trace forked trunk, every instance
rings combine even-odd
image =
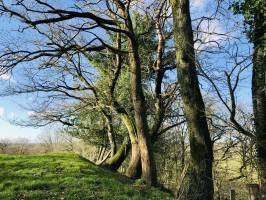
[[[146,110],[145,99],[142,88],[141,73],[140,59],[138,53],[138,45],[136,40],[130,39],[130,48],[129,59],[131,70],[131,96],[133,104],[135,121],[136,129],[138,137],[138,144],[140,152],[142,171],[142,178],[146,183],[148,185],[156,185],[157,182],[156,177],[156,168],[150,139],[151,140],[148,128],[147,121]]]
[[[137,139],[141,161],[142,173],[142,177],[144,181],[145,181],[147,185],[156,185],[156,170],[151,143],[150,139],[151,140],[147,123],[147,117],[146,112],[145,99],[142,86],[141,67],[139,54],[138,49],[138,43],[137,38],[135,34],[128,7],[124,5],[120,1],[115,1],[116,5],[120,8],[121,12],[125,20],[125,27],[128,33],[128,52],[129,58],[130,72],[131,80],[130,78],[131,92],[131,96],[134,112],[135,126],[137,135]],[[134,154],[138,152],[137,150],[133,150]]]
[[[126,126],[128,133],[131,145],[131,156],[128,167],[126,171],[126,176],[128,176],[130,178],[135,179],[140,178],[141,173],[140,160],[140,152],[136,135],[134,126],[128,114],[124,108],[116,101],[113,101],[113,105],[114,109],[119,116],[125,126]]]

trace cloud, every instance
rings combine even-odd
[[[197,7],[203,7],[205,3],[205,0],[192,0],[191,3],[192,6]]]
[[[11,75],[9,74],[2,74],[0,77],[1,80],[10,80],[11,79]]]
[[[17,118],[17,116],[18,116],[16,112],[10,112],[8,116],[9,118],[9,119],[13,120]]]
[[[4,74],[0,75],[0,81],[9,81],[14,84],[16,84],[16,80],[14,78],[11,74],[5,73],[7,74]]]
[[[4,116],[5,112],[5,109],[2,107],[0,107],[0,118]]]
[[[33,117],[37,115],[37,113],[33,111],[28,111],[27,114],[29,117]]]
[[[220,22],[217,20],[213,20],[211,21],[204,21],[202,22],[200,28],[199,26],[199,31],[198,38],[195,38],[197,42],[195,44],[195,49],[201,50],[210,47],[214,47],[218,45],[218,43],[220,43],[225,39],[225,35],[224,35],[226,31],[224,29],[224,25]]]

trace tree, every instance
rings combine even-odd
[[[7,153],[8,147],[12,144],[10,143],[12,142],[7,139],[1,139],[0,141],[0,145],[1,153]]]
[[[13,145],[15,148],[15,153],[20,154],[26,154],[28,151],[29,144],[29,140],[26,138],[18,138],[14,140]]]
[[[194,45],[189,4],[189,0],[172,0],[174,32],[176,50],[177,72],[177,77],[179,84],[184,107],[184,112],[187,122],[190,143],[191,159],[190,174],[191,178],[190,183],[190,191],[192,199],[203,200],[209,200],[213,199],[213,186],[212,169],[213,155],[212,144],[205,113],[205,106],[201,94],[198,81],[195,60]]]
[[[265,14],[266,10],[266,5],[265,1],[259,0],[244,0],[246,1],[235,2],[232,7],[233,7],[235,13],[239,13],[244,15],[246,28],[246,32],[250,40],[254,45],[253,60],[252,83],[252,89],[253,109],[254,117],[255,133],[255,137],[257,149],[258,169],[260,176],[261,186],[264,193],[266,194],[266,122],[266,94],[265,90],[266,82],[266,67],[265,69],[266,59],[265,55],[266,49],[266,18]]]
[[[51,131],[47,129],[45,130],[39,135],[38,136],[38,141],[41,145],[43,148],[45,153],[49,153],[54,151],[57,145],[58,146],[60,143],[60,138],[58,134],[54,132],[51,132]]]
[[[45,78],[50,81],[45,81],[40,84],[40,78],[35,86],[35,92],[37,87],[39,91],[64,94],[65,96],[80,100],[81,98],[80,94],[76,96],[76,91],[84,92],[88,90],[96,96],[95,89],[89,80],[85,78],[88,74],[88,69],[84,72],[80,66],[88,53],[99,52],[103,51],[118,54],[117,56],[126,55],[130,71],[131,100],[134,114],[134,120],[132,119],[134,125],[134,129],[130,126],[130,130],[134,130],[137,137],[137,143],[138,151],[131,151],[137,156],[132,156],[132,159],[137,158],[137,163],[140,155],[142,170],[142,177],[148,185],[156,185],[156,171],[150,135],[147,123],[147,116],[145,98],[142,85],[143,81],[141,66],[141,60],[139,52],[139,45],[138,36],[135,31],[131,16],[131,9],[133,6],[131,0],[126,2],[114,0],[105,2],[101,1],[95,4],[84,1],[78,1],[74,8],[62,9],[56,7],[58,6],[37,0],[35,9],[31,9],[31,2],[17,1],[15,5],[10,6],[8,2],[1,1],[1,13],[7,14],[20,20],[25,27],[24,31],[32,31],[42,38],[43,43],[39,45],[34,44],[25,50],[22,46],[17,49],[17,47],[6,48],[4,53],[1,55],[2,67],[2,71],[8,71],[20,64],[25,63],[36,63],[40,62],[39,66],[44,66],[36,69],[50,69],[60,75],[55,85],[51,85],[51,76]],[[114,46],[109,37],[105,37],[109,32],[122,34],[124,38],[123,42],[127,44],[125,49]],[[53,115],[49,115],[53,120],[72,125],[62,120],[65,116],[56,117]],[[78,65],[72,63],[72,69],[65,70],[67,65],[77,58]],[[74,77],[79,79],[80,85],[70,85]],[[96,32],[101,29],[105,34],[101,38]],[[86,41],[84,36],[88,36],[92,40]],[[36,50],[36,47],[41,47],[41,50]],[[73,69],[77,71],[73,74],[71,73]],[[104,7],[105,13],[100,10]],[[101,9],[97,8],[98,3]],[[19,10],[14,10],[15,6]],[[44,31],[46,28],[50,32]],[[122,116],[125,117],[125,111]],[[44,59],[48,57],[48,61]],[[133,140],[132,144],[136,143]]]

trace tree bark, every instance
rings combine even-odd
[[[137,179],[141,177],[142,172],[140,171],[142,170],[141,163],[140,151],[137,143],[133,144],[131,144],[131,156],[128,167],[127,168],[126,172],[126,176],[133,179]]]
[[[106,145],[102,146],[102,148],[99,158],[96,163],[99,162],[101,162],[103,159],[106,149]]]
[[[130,48],[129,59],[131,70],[131,95],[133,103],[135,121],[136,129],[138,137],[138,144],[140,152],[141,159],[142,173],[142,178],[146,183],[148,185],[156,185],[157,180],[156,179],[156,168],[150,139],[151,140],[148,128],[146,111],[145,98],[143,93],[141,77],[141,71],[140,60],[138,52],[138,46],[137,41],[131,38],[130,43]]]
[[[131,84],[131,97],[134,111],[135,127],[136,129],[138,146],[141,160],[142,174],[142,178],[146,183],[148,185],[156,185],[156,169],[155,162],[152,149],[151,140],[147,123],[146,107],[145,103],[145,99],[142,86],[141,66],[139,54],[138,49],[138,43],[136,35],[135,36],[133,25],[131,19],[129,8],[130,1],[125,4],[120,1],[115,0],[114,2],[123,16],[125,20],[125,29],[127,29],[129,56],[129,64],[131,71],[130,76],[131,74],[130,86]],[[138,153],[138,150],[134,151],[132,145],[132,152]]]
[[[158,137],[159,133],[159,131],[163,122],[165,114],[165,109],[163,104],[163,100],[161,96],[162,90],[162,84],[165,72],[163,68],[163,56],[165,44],[165,39],[163,33],[162,26],[160,22],[160,14],[159,12],[156,18],[156,31],[158,39],[157,50],[157,57],[154,68],[156,77],[155,78],[155,110],[156,108],[154,123],[151,130],[152,138],[151,137],[152,144],[154,144]]]
[[[257,154],[258,164],[258,171],[260,179],[262,192],[266,195],[266,94],[265,90],[266,86],[266,58],[264,49],[266,44],[265,43],[264,35],[266,34],[265,25],[266,19],[262,9],[262,13],[258,12],[255,17],[254,28],[254,43],[253,66],[252,89],[253,106],[255,129]]]
[[[105,116],[107,122],[107,126],[108,130],[107,131],[108,139],[110,144],[111,150],[111,157],[114,157],[115,153],[116,155],[116,151],[117,149],[116,144],[114,136],[114,132],[112,122],[112,117],[104,112],[104,116]]]
[[[128,167],[126,171],[126,176],[127,176],[133,179],[140,178],[141,172],[140,166],[141,166],[140,154],[140,150],[138,144],[137,138],[135,132],[134,126],[129,116],[125,110],[117,105],[116,106],[116,110],[120,117],[122,121],[127,128],[131,144],[131,156]]]
[[[194,47],[193,37],[189,5],[189,0],[171,0],[173,13],[174,35],[176,47],[177,73],[184,109],[186,119],[189,133],[190,144],[191,162],[189,173],[190,175],[190,191],[187,199],[200,200],[213,200],[213,182],[212,171],[213,153],[212,144],[205,114],[205,107],[200,90],[196,71]]]
[[[128,137],[125,137],[124,141],[123,142],[115,154],[104,162],[103,166],[107,167],[115,171],[119,169],[119,168],[122,164],[126,158],[128,154],[130,147],[130,143]]]
[[[133,123],[129,115],[125,109],[125,108],[120,105],[113,97],[112,100],[112,106],[115,111],[118,115],[127,129],[129,138],[131,145],[131,156],[128,167],[126,171],[126,176],[133,179],[140,178],[141,174],[141,170],[140,153],[139,146],[138,148],[137,136],[135,132],[135,128]]]
[[[147,123],[147,118],[145,101],[145,97],[143,92],[142,83],[141,66],[139,54],[138,49],[138,42],[134,32],[134,30],[129,12],[124,9],[124,14],[126,21],[126,25],[129,33],[128,37],[129,41],[128,46],[129,44],[129,63],[131,71],[131,78],[130,82],[131,86],[131,96],[134,112],[135,125],[138,138],[138,145],[140,154],[141,162],[141,170],[142,174],[141,178],[145,181],[147,185],[157,185],[157,178],[155,161],[152,148],[151,141],[151,137],[149,133],[149,129]]]

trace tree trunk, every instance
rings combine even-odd
[[[260,196],[261,196],[260,194],[259,185],[257,184],[247,184],[248,194],[248,200],[261,200]]]
[[[140,151],[137,143],[133,143],[135,144],[131,144],[131,156],[128,167],[126,171],[126,176],[133,179],[137,179],[141,177],[141,162]]]
[[[115,154],[117,149],[115,140],[114,136],[114,132],[112,122],[112,117],[109,115],[105,113],[104,114],[104,115],[107,121],[107,126],[108,130],[107,131],[108,139],[110,144],[111,150],[111,157],[114,157]]]
[[[120,117],[122,121],[127,128],[131,144],[131,156],[128,167],[126,171],[126,176],[127,176],[133,179],[140,178],[141,172],[140,165],[141,167],[140,156],[140,152],[137,140],[135,133],[134,126],[129,116],[125,110],[116,103],[115,104],[116,110]]]
[[[156,169],[155,162],[152,149],[151,140],[147,123],[147,117],[146,112],[145,99],[142,87],[141,66],[139,54],[138,49],[138,43],[136,35],[135,35],[133,26],[128,8],[129,8],[119,1],[115,1],[116,5],[120,8],[121,14],[125,19],[125,27],[127,30],[129,53],[128,52],[129,58],[129,62],[131,73],[130,72],[131,78],[130,82],[131,88],[131,96],[134,112],[135,126],[138,139],[138,145],[139,151],[134,151],[132,145],[132,152],[140,153],[141,160],[142,174],[142,178],[146,183],[148,185],[156,185]]]
[[[100,158],[103,150],[103,146],[101,145],[98,152],[97,158],[95,162],[101,161],[100,160]]]
[[[194,47],[193,37],[189,5],[189,0],[171,0],[174,24],[174,35],[176,47],[177,73],[184,109],[186,119],[189,133],[190,143],[191,163],[190,170],[190,188],[188,199],[199,200],[213,200],[213,182],[212,171],[213,153],[212,144],[205,114],[205,107],[200,90],[196,71]]]
[[[141,77],[141,71],[140,60],[138,52],[138,46],[137,41],[131,38],[130,43],[130,48],[129,59],[131,70],[131,95],[133,103],[135,121],[136,129],[138,137],[138,146],[140,151],[142,171],[142,178],[146,183],[148,185],[156,185],[157,180],[156,179],[156,168],[150,139],[151,140],[148,128],[146,111],[145,98],[143,93]]]
[[[104,166],[116,171],[122,164],[126,158],[128,154],[130,146],[129,140],[128,137],[125,137],[124,141],[121,145],[120,147],[115,154],[104,162],[103,166]]]
[[[182,138],[181,143],[181,164],[182,170],[185,166],[185,161],[186,151],[185,144],[185,140],[186,139]]]
[[[104,146],[102,146],[102,148],[101,153],[97,162],[101,162],[103,159],[106,149],[106,145]]]
[[[258,13],[255,17],[254,41],[253,69],[252,86],[252,91],[253,105],[255,128],[256,142],[258,165],[258,169],[261,185],[262,193],[266,194],[266,94],[265,90],[266,84],[266,77],[265,73],[266,69],[266,58],[264,50],[265,40],[264,42],[263,38],[266,32],[263,25],[266,21],[265,17],[263,17],[263,13]]]
[[[162,84],[165,72],[163,68],[163,56],[165,44],[165,41],[160,21],[160,19],[159,14],[156,21],[156,31],[158,39],[157,50],[157,56],[156,63],[154,67],[155,73],[155,100],[155,110],[156,108],[154,123],[151,130],[152,138],[152,145],[158,137],[158,133],[162,125],[165,113],[165,109],[163,104],[163,100],[161,96]]]

